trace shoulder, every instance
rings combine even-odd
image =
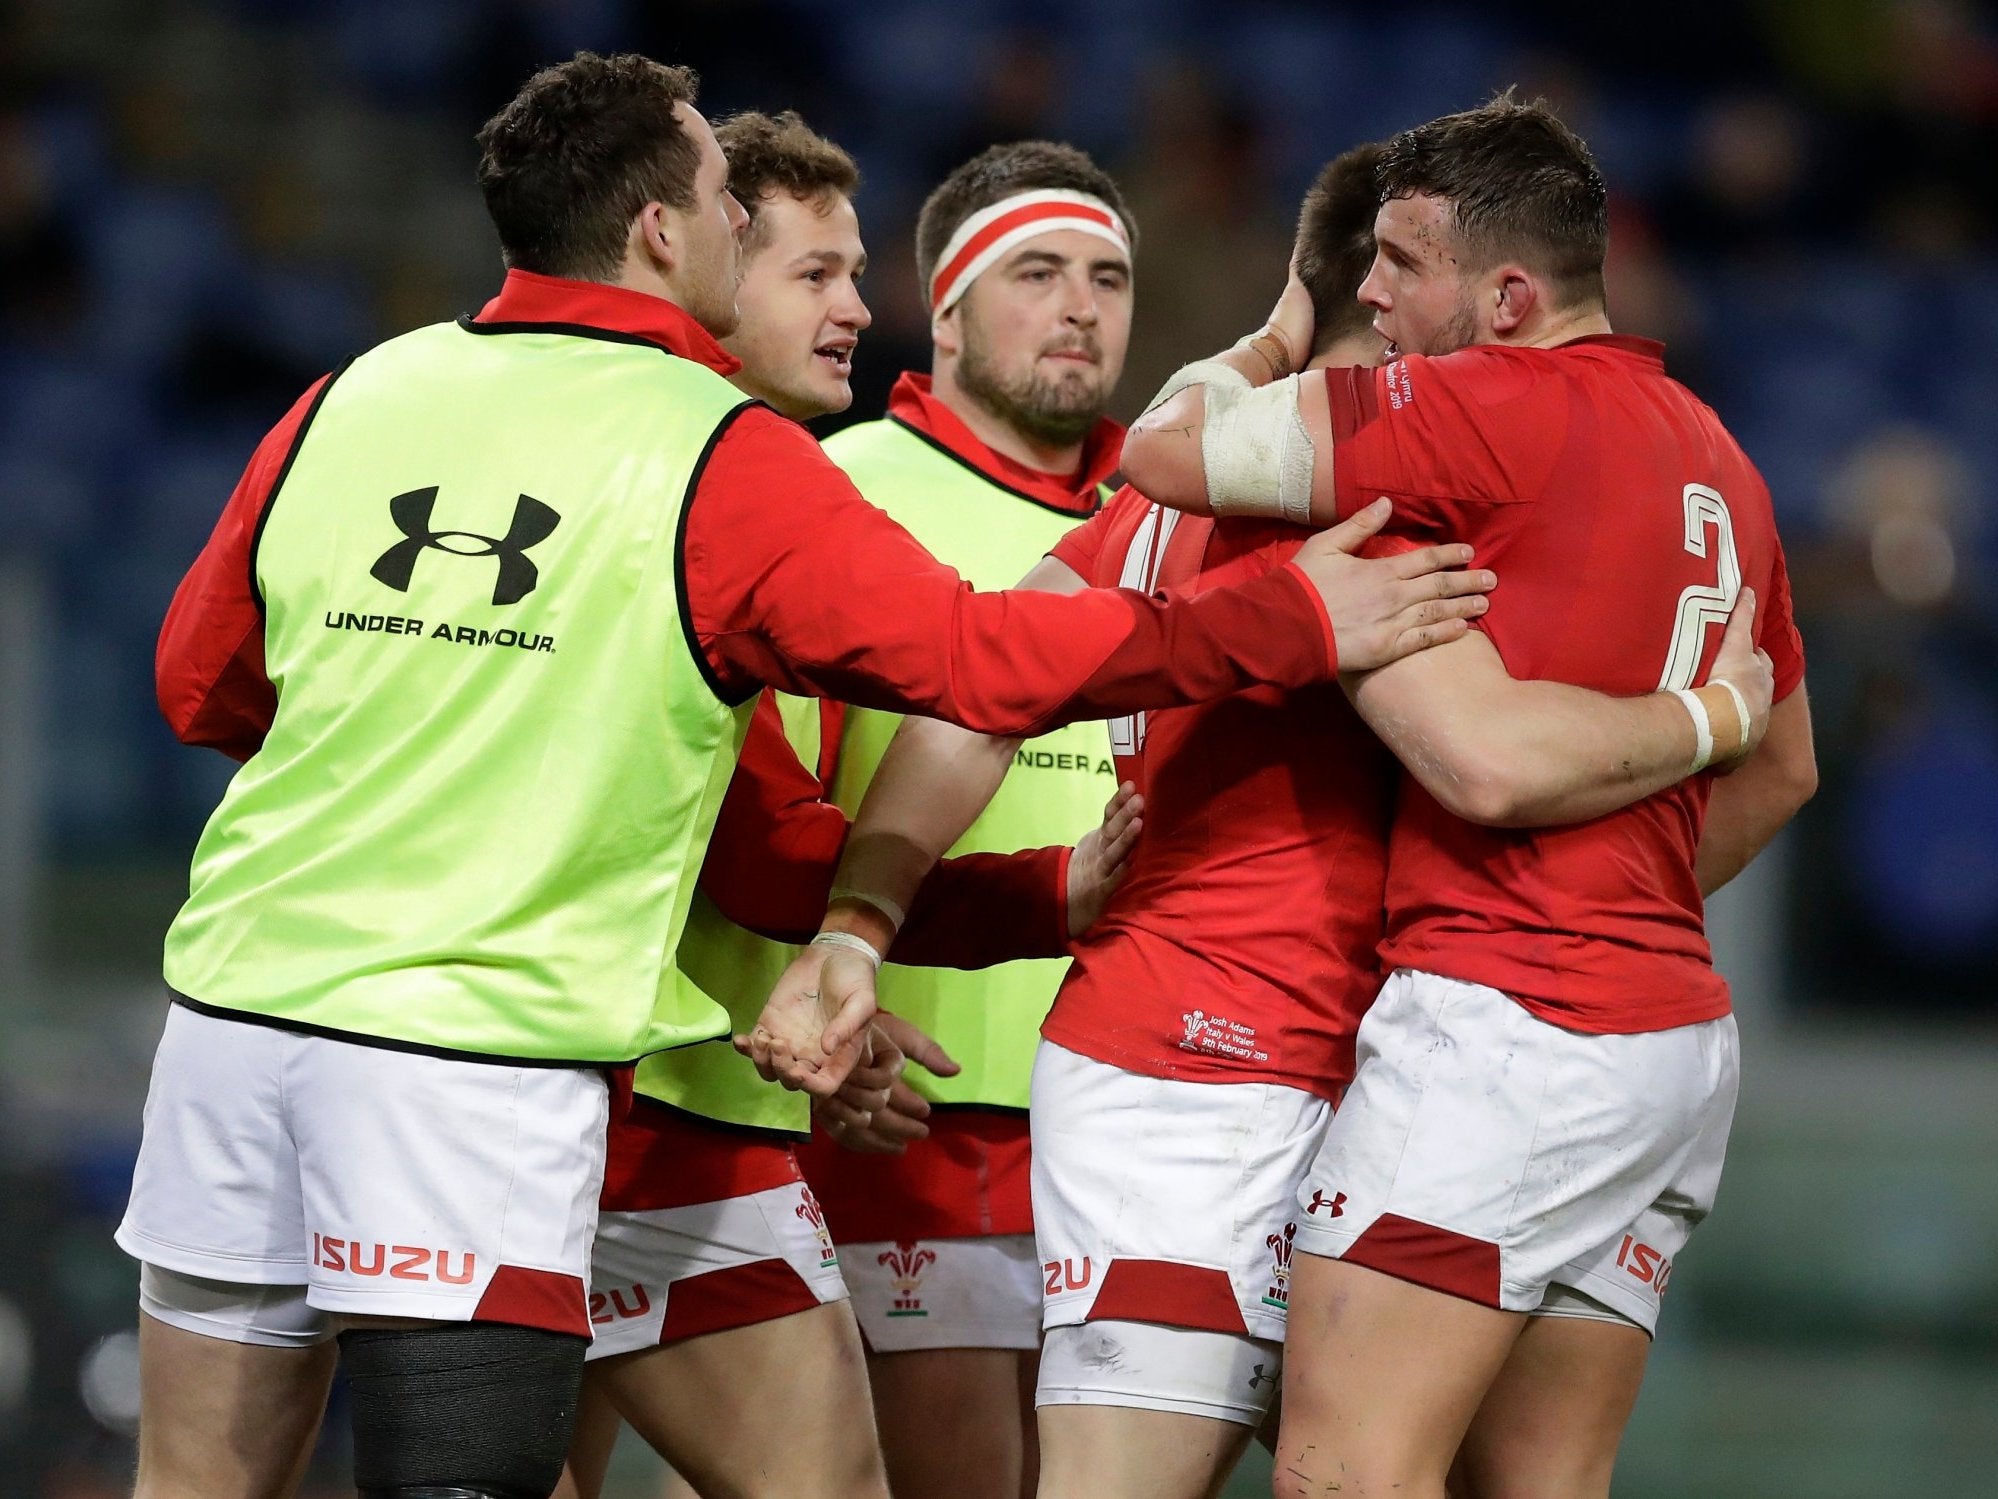
[[[736,405],[720,414],[702,481],[704,495],[719,486],[740,491],[766,505],[772,492],[795,496],[831,481],[839,490],[850,493],[853,487],[838,467],[829,461],[818,440],[806,428],[759,402],[749,400],[738,393]]]
[[[1558,351],[1486,345],[1474,346],[1437,357],[1409,356],[1387,370],[1402,370],[1399,393],[1406,399],[1419,401],[1424,394],[1441,394],[1457,405],[1483,408],[1551,394],[1570,379],[1572,361],[1563,358]],[[1389,383],[1390,396],[1397,392],[1394,382]]]
[[[846,468],[890,458],[905,457],[911,452],[923,446],[916,434],[899,422],[884,417],[851,425],[824,438],[823,449],[833,461]]]
[[[1439,356],[1408,354],[1380,367],[1358,366],[1323,371],[1335,439],[1346,440],[1379,423],[1390,429],[1473,419],[1493,406],[1509,404],[1545,388],[1556,373],[1543,362],[1523,356],[1542,352],[1478,346]]]
[[[1129,484],[1123,484],[1102,504],[1095,517],[1105,526],[1113,525],[1139,516],[1154,503],[1149,498]]]
[[[1079,519],[1051,548],[1049,552],[1093,586],[1115,586],[1119,583],[1123,557],[1118,549],[1127,547],[1154,507],[1153,502],[1129,485],[1122,486],[1091,516]],[[1184,520],[1177,512],[1161,512]]]

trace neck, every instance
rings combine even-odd
[[[625,258],[607,284],[649,295],[666,301],[684,310],[685,304],[677,294],[677,288],[669,277],[661,273],[655,263],[648,259],[628,251]]]
[[[1305,367],[1311,370],[1378,365],[1383,348],[1380,336],[1372,331],[1371,327],[1363,327],[1337,339],[1322,352],[1313,356]]]
[[[1598,304],[1557,312],[1492,341],[1515,347],[1548,348],[1583,337],[1608,334],[1613,331],[1604,308]]]
[[[1076,473],[1081,467],[1085,443],[1051,444],[1025,433],[986,408],[957,382],[955,359],[936,358],[933,367],[932,394],[990,448],[1035,470],[1064,477]]]
[[[826,408],[818,406],[800,406],[782,392],[765,387],[751,375],[746,366],[728,379],[730,383],[743,393],[768,405],[780,415],[801,425],[831,413]],[[724,342],[722,346],[726,352],[740,356]]]

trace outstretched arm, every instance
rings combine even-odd
[[[1356,518],[1303,546],[1287,565],[1241,583],[1171,598],[1121,590],[975,592],[858,492],[796,425],[752,407],[723,435],[686,511],[682,556],[687,621],[718,695],[736,699],[762,684],[900,712],[942,717],[986,733],[1034,735],[1064,723],[1212,699],[1259,684],[1292,687],[1326,679],[1339,668],[1365,669],[1453,636],[1481,606],[1487,575],[1451,569],[1468,559],[1462,548],[1430,548],[1426,569],[1390,569],[1352,555],[1386,517]],[[772,503],[782,504],[784,524],[771,524]]]
[[[1559,683],[1513,679],[1488,637],[1473,631],[1466,638],[1345,681],[1357,710],[1417,780],[1450,812],[1475,823],[1501,827],[1537,827],[1581,821],[1608,814],[1676,783],[1703,764],[1693,706],[1669,691],[1622,699]],[[1748,590],[1732,614],[1708,684],[1694,694],[1709,726],[1712,764],[1737,761],[1752,751],[1770,725],[1773,677],[1768,658],[1753,646],[1754,594]],[[1734,695],[1719,684],[1731,682],[1749,712],[1744,725]]]
[[[875,1010],[874,975],[881,957],[889,951],[915,893],[936,862],[966,831],[996,793],[1018,747],[1016,738],[981,734],[931,719],[907,718],[877,768],[847,841],[819,935],[783,974],[753,1034],[735,1040],[766,1078],[830,1097],[860,1056],[864,1031]],[[1074,594],[1087,586],[1078,574],[1055,558],[1045,558],[1022,579],[1022,589]],[[1133,818],[1125,817],[1119,837],[1134,837]]]
[[[997,793],[1021,741],[1014,737],[980,734],[939,720],[913,717],[904,719],[872,779],[855,818],[833,887],[828,929],[855,931],[886,949],[921,883],[944,852],[959,840]],[[1062,562],[1048,556],[1028,572],[1019,588],[1072,594],[1086,587],[1084,580]]]

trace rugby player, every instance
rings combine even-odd
[[[790,1140],[810,1126],[807,1100],[765,1086],[725,1042],[710,1041],[650,1056],[637,1067],[630,1113],[612,1123],[592,1266],[591,1342],[564,1493],[597,1496],[622,1415],[698,1492],[795,1494],[815,1485],[830,1496],[885,1494],[859,1344],[824,1219],[798,1171]],[[721,344],[742,363],[730,382],[797,422],[849,406],[852,353],[871,318],[858,290],[866,259],[852,198],[859,178],[850,156],[792,115],[744,113],[716,125],[731,191],[749,219],[742,238],[737,328]],[[819,700],[765,692],[760,694],[680,943],[678,977],[722,1004],[740,1025],[761,1005],[756,976],[791,952],[730,922],[707,891],[726,885],[727,854],[749,841],[730,821],[771,802],[759,789],[794,777],[815,801],[822,740]],[[782,1386],[782,1407],[767,1395]]]
[[[823,1213],[799,1172],[791,1143],[810,1129],[807,1098],[765,1084],[723,1038],[647,1057],[637,1068],[630,1113],[613,1121],[592,1266],[591,1343],[565,1493],[597,1495],[622,1414],[698,1493],[886,1495],[860,1341]],[[742,113],[716,126],[733,194],[747,213],[736,331],[721,342],[743,362],[731,383],[797,422],[846,409],[853,349],[871,319],[858,290],[866,259],[852,200],[859,176],[850,156],[791,114]],[[828,800],[818,770],[838,705],[766,691],[761,694],[711,843],[677,957],[682,976],[748,1027],[795,949],[747,930],[811,928],[822,911],[848,821]],[[902,935],[897,958],[980,957],[993,939],[977,937],[969,955],[960,935],[982,926],[1021,951],[1062,952],[1070,922],[1087,924],[1136,829],[1135,814],[1078,848],[1035,850],[1019,859],[946,861],[918,904],[915,929]],[[913,1027],[896,1027],[891,1045],[948,1074],[956,1064]],[[929,954],[921,941],[925,903],[947,946]],[[922,1138],[920,1116],[909,1118],[902,1136]]]
[[[1148,832],[1104,918],[1076,943],[1075,964],[1046,1022],[1034,1076],[1034,1198],[1049,1327],[1039,1386],[1043,1495],[1201,1496],[1217,1491],[1278,1389],[1299,1187],[1352,1065],[1354,1031],[1375,993],[1393,761],[1330,685],[1286,693],[1257,691],[1196,708],[1129,716],[1110,726],[1121,768],[1146,794]],[[1212,588],[1274,566],[1303,534],[1288,522],[1183,517],[1126,488],[1101,515],[1059,541],[1036,581],[1075,588],[1106,580],[1153,589]],[[1377,365],[1385,347],[1355,293],[1373,257],[1375,147],[1361,147],[1328,165],[1304,202],[1296,250],[1297,279],[1316,314],[1313,368]],[[856,856],[885,837],[941,844],[949,833],[930,826],[947,800],[984,794],[1005,747],[988,742],[987,779],[971,774],[973,740],[951,729],[911,725],[884,766],[855,829]],[[1627,762],[1669,780],[1682,774],[1692,751],[1690,725],[1676,700],[1649,703],[1628,723],[1622,705],[1556,685],[1505,680],[1486,689],[1502,717],[1572,719],[1583,743],[1605,723],[1628,737]],[[1547,741],[1517,750],[1520,776],[1540,779],[1535,811],[1548,818],[1585,813],[1604,792],[1631,799],[1630,772]],[[1743,678],[1750,705],[1768,706],[1743,615],[1724,663]],[[855,857],[841,881],[872,880]]]
[[[1251,347],[1181,373],[1179,389],[1135,426],[1125,457],[1131,477],[1158,501],[1194,512],[1300,515],[1320,524],[1390,495],[1397,536],[1465,536],[1506,580],[1476,632],[1421,661],[1360,676],[1353,701],[1405,765],[1391,837],[1383,959],[1394,971],[1358,1033],[1358,1069],[1299,1195],[1290,1362],[1275,1487],[1280,1496],[1345,1492],[1581,1499],[1605,1494],[1674,1262],[1714,1199],[1738,1086],[1735,1025],[1701,927],[1702,897],[1739,871],[1816,785],[1802,660],[1766,486],[1712,412],[1666,376],[1658,345],[1612,333],[1604,302],[1605,186],[1585,145],[1548,110],[1506,96],[1395,137],[1379,170],[1378,253],[1360,294],[1401,357],[1379,370],[1287,373],[1308,334],[1308,300],[1294,287]],[[1755,634],[1772,663],[1775,704],[1759,752],[1725,781],[1698,773],[1627,807],[1560,831],[1516,832],[1531,807],[1500,775],[1448,776],[1452,745],[1483,762],[1510,733],[1479,685],[1507,669],[1618,694],[1655,687],[1683,702],[1695,771],[1753,741],[1744,707],[1713,687],[1691,692],[1728,610],[1751,590],[1763,609]]]
[[[1123,365],[1133,307],[1132,227],[1115,182],[1079,150],[1037,140],[994,147],[956,169],[930,194],[917,221],[917,269],[929,293],[933,340],[931,372],[902,374],[883,419],[834,434],[824,446],[860,489],[978,587],[1011,585],[1072,525],[1100,509],[1122,444],[1122,427],[1102,415]],[[1050,958],[970,972],[889,964],[880,977],[882,1006],[935,1036],[962,1069],[948,1077],[910,1075],[931,1106],[928,1136],[897,1156],[849,1154],[821,1135],[803,1162],[842,1248],[842,1265],[865,1336],[891,1486],[899,1494],[948,1493],[1006,1499],[1032,1490],[1035,1462],[1030,1398],[1039,1343],[1040,1274],[1029,1200],[1028,1087],[1034,1037],[1065,965]],[[1092,821],[1118,784],[1097,727],[1078,724],[1024,743],[993,800],[956,846],[963,852],[1058,843]],[[901,719],[894,713],[852,708],[846,715],[834,792],[853,811]]]
[[[590,1327],[586,1282],[610,1101],[603,1069],[724,1031],[726,1012],[666,981],[747,704],[766,683],[1016,732],[1270,683],[1292,684],[1454,636],[1489,580],[1475,570],[1411,585],[1393,569],[1346,555],[1372,528],[1352,527],[1281,574],[1217,597],[977,595],[859,495],[802,429],[728,385],[742,214],[688,72],[642,58],[583,55],[535,76],[482,132],[481,183],[509,268],[501,293],[476,317],[393,338],[312,387],[263,441],[168,613],[157,662],[162,709],[181,738],[245,756],[195,852],[190,894],[165,941],[169,1007],[120,1244],[142,1261],[140,1495],[208,1498],[288,1492],[323,1397],[336,1336],[351,1386],[357,1488],[366,1496],[547,1494],[560,1476]],[[831,1078],[859,1044],[837,1035]],[[801,1007],[765,1011],[784,1034]]]

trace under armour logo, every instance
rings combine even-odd
[[[1347,1194],[1339,1191],[1330,1197],[1314,1188],[1311,1201],[1307,1206],[1307,1214],[1314,1214],[1322,1207],[1329,1208],[1329,1216],[1335,1217],[1343,1216],[1343,1206],[1347,1200]]]
[[[432,530],[430,520],[438,490],[433,486],[396,495],[389,503],[391,518],[406,539],[387,549],[370,569],[371,577],[398,591],[408,592],[417,558],[428,548],[465,558],[498,557],[499,565],[491,601],[495,605],[513,604],[534,590],[538,582],[538,569],[525,553],[546,538],[557,528],[561,518],[552,508],[524,494],[519,495],[507,535],[497,538],[459,530]],[[446,543],[455,539],[483,544],[475,551]]]
[[[1253,1366],[1253,1371],[1248,1381],[1251,1390],[1258,1388],[1263,1382],[1269,1382],[1274,1386],[1279,1376],[1265,1372],[1266,1364],[1258,1363]]]

